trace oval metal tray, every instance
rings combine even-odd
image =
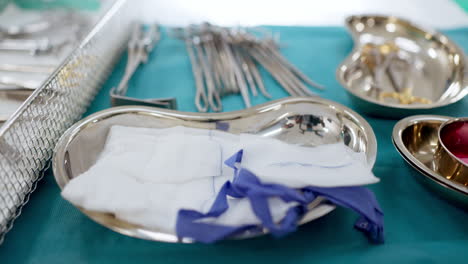
[[[301,98],[295,97],[275,101],[240,111],[224,113],[208,114],[191,113],[162,109],[138,106],[127,106],[112,108],[93,114],[72,126],[61,138],[54,151],[53,164],[53,170],[57,182],[61,189],[73,178],[84,172],[93,165],[104,146],[109,128],[113,125],[160,128],[176,126],[184,126],[205,129],[216,129],[236,134],[243,133],[251,133],[267,137],[272,137],[287,142],[311,147],[323,144],[342,142],[357,152],[365,152],[369,166],[373,166],[375,162],[377,149],[376,140],[373,130],[363,118],[353,111],[337,103],[316,97]],[[122,221],[109,214],[90,211],[78,208],[85,214],[95,221],[113,230],[126,235],[152,240],[170,242],[191,242],[188,238],[179,238],[174,234],[164,233],[157,230],[151,230]],[[333,210],[334,206],[325,202],[321,199],[317,199],[309,205],[310,212],[302,219],[302,223],[308,222],[324,215]],[[235,238],[244,238],[266,233],[266,230],[259,233],[245,233]]]
[[[440,125],[451,118],[446,116],[428,115],[417,115],[404,118],[396,124],[393,130],[393,142],[397,150],[408,164],[414,168],[421,177],[418,177],[440,196],[448,199],[462,206],[468,206],[468,187],[455,181],[448,179],[437,172],[437,166],[434,156],[436,152],[438,137],[438,130]]]
[[[468,93],[468,89],[464,79],[466,62],[464,53],[456,44],[443,34],[419,27],[406,20],[390,16],[361,15],[363,16],[352,16],[346,19],[346,25],[351,33],[354,43],[353,51],[342,63],[338,68],[336,74],[338,80],[351,96],[357,107],[370,114],[388,117],[398,117],[426,113],[442,107],[448,106],[462,99]],[[396,88],[393,79],[387,76],[379,78],[375,86],[369,84],[370,80],[376,78],[376,72],[372,77],[372,72],[355,70],[362,62],[363,51],[367,45],[382,45],[387,43],[394,45],[403,54],[411,59],[410,69],[401,74],[400,89],[412,89],[404,97],[428,99],[428,103],[410,103],[390,98],[380,98],[381,93],[394,93]],[[396,91],[400,94],[404,94],[404,91]],[[406,84],[402,84],[404,78]],[[375,67],[379,67],[379,63]]]

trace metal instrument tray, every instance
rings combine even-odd
[[[22,207],[28,201],[29,195],[35,188],[38,181],[47,167],[56,143],[63,132],[81,117],[111,71],[124,49],[128,36],[130,23],[133,18],[132,6],[127,4],[125,0],[103,1],[103,15],[97,23],[64,61],[50,76],[39,89],[35,90],[20,107],[0,128],[0,245],[4,236],[11,228],[15,219],[20,215]]]

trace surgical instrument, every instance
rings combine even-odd
[[[24,64],[10,64],[6,63],[4,64],[0,64],[0,71],[12,72],[33,73],[49,74],[53,72],[56,68],[58,66],[51,65],[31,64],[30,65]]]
[[[272,98],[266,89],[257,66],[260,65],[266,69],[277,82],[292,96],[311,96],[316,95],[309,90],[308,85],[318,89],[324,89],[321,85],[313,81],[293,65],[280,53],[278,44],[271,34],[265,34],[262,38],[244,28],[235,29],[216,26],[208,23],[203,23],[199,25],[191,25],[185,28],[176,28],[173,32],[185,42],[195,80],[196,88],[195,105],[200,112],[206,112],[210,110],[217,112],[222,110],[220,97],[230,94],[241,94],[246,108],[251,106],[250,94],[256,97],[259,93],[268,98]]]
[[[111,103],[113,106],[124,105],[141,105],[154,106],[173,109],[177,109],[176,98],[152,99],[140,99],[129,97],[125,95],[128,88],[128,83],[131,78],[140,64],[147,62],[149,54],[155,45],[160,39],[160,34],[159,27],[153,24],[149,26],[148,30],[144,30],[142,25],[139,23],[134,23],[131,37],[128,43],[128,56],[127,63],[124,75],[117,87],[112,88],[110,93],[111,99]]]

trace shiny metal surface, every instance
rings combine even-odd
[[[0,71],[14,72],[33,73],[37,73],[50,74],[54,71],[56,67],[53,65],[43,65],[39,64],[35,65],[15,64],[2,63],[1,65],[0,63]]]
[[[23,24],[19,24],[6,26],[0,26],[0,37],[20,38],[26,35],[42,33],[47,30],[54,27],[61,26],[66,26],[73,17],[73,13],[69,12],[48,12],[41,15],[39,19]]]
[[[393,130],[393,142],[396,148],[401,155],[418,173],[420,179],[439,195],[464,206],[468,206],[468,186],[453,180],[452,175],[442,175],[438,167],[445,164],[439,164],[437,159],[435,159],[439,140],[438,133],[441,124],[451,119],[450,117],[433,115],[418,115],[405,118],[397,123]]]
[[[434,157],[435,158],[434,162],[436,166],[436,170],[443,175],[448,179],[455,181],[468,187],[468,165],[459,158],[453,154],[443,140],[442,134],[443,130],[453,123],[458,122],[463,122],[468,120],[468,118],[457,118],[455,119],[451,119],[443,123],[440,127],[438,131],[438,145]]]
[[[18,52],[27,52],[33,55],[41,54],[51,52],[53,47],[49,39],[46,38],[42,39],[37,39],[39,40],[31,39],[24,39],[20,40],[12,39],[6,39],[0,40],[0,51],[5,52],[9,52],[13,51]]]
[[[0,99],[3,105],[0,109],[0,125],[7,121],[12,114],[16,111],[21,104],[23,102],[31,95],[33,91],[27,89],[23,90],[19,89],[11,90],[3,90],[0,87]]]
[[[109,128],[115,124],[140,127],[170,127],[179,125],[205,129],[219,129],[233,134],[246,133],[251,133],[267,137],[272,137],[290,143],[313,147],[322,144],[342,142],[357,152],[365,152],[368,164],[372,167],[375,162],[377,148],[375,136],[372,129],[366,121],[353,111],[337,103],[316,97],[295,97],[275,101],[240,111],[224,113],[205,113],[201,114],[138,106],[127,106],[112,108],[96,113],[73,125],[60,139],[55,149],[53,159],[53,171],[58,184],[62,189],[69,180],[81,174],[94,164],[101,150],[103,149]],[[186,239],[178,239],[176,235],[143,228],[117,219],[112,215],[88,211],[80,208],[81,211],[97,222],[113,230],[129,236],[152,240],[170,242],[191,242]],[[313,208],[302,220],[302,224],[326,214],[335,208],[331,205],[316,199],[309,207]],[[265,232],[244,234],[235,238],[242,238],[266,233]]]
[[[216,112],[222,112],[222,97],[231,94],[240,94],[246,108],[251,106],[250,94],[255,96],[259,93],[268,98],[272,98],[266,89],[259,70],[259,66],[263,67],[283,88],[290,96],[312,96],[317,95],[310,90],[308,86],[320,89],[325,88],[311,79],[288,61],[279,51],[280,44],[274,33],[267,29],[251,28],[231,28],[218,26],[205,22],[199,25],[192,25],[182,28],[176,28],[174,32],[176,36],[184,40],[191,64],[196,89],[195,106],[199,112],[206,112],[210,110]]]
[[[159,26],[155,24],[151,24],[146,32],[144,29],[142,24],[133,22],[131,36],[127,46],[127,62],[124,75],[117,86],[111,89],[110,94],[112,106],[135,105],[152,106],[173,109],[177,109],[177,105],[176,98],[164,98],[144,99],[140,99],[127,96],[126,95],[128,88],[128,83],[140,65],[147,62],[149,54],[154,47],[160,40],[160,31]]]
[[[7,86],[14,86],[6,88],[0,87],[0,90],[14,90],[21,89],[30,90],[34,90],[40,87],[42,83],[41,81],[33,80],[29,78],[14,78],[7,76],[0,76],[0,84]]]
[[[466,61],[463,51],[443,34],[433,31],[423,29],[407,21],[395,17],[364,15],[362,16],[352,16],[346,19],[346,24],[351,34],[355,45],[351,53],[337,69],[337,78],[343,87],[347,90],[358,107],[370,114],[389,117],[399,117],[423,113],[442,107],[446,107],[458,101],[468,94],[468,89],[464,80]],[[380,56],[394,56],[390,65],[384,65],[386,60],[369,61],[369,52],[372,48],[378,52]],[[384,69],[391,69],[390,73]]]
[[[12,227],[14,222],[21,214],[22,208],[29,200],[29,195],[35,190],[37,182],[41,179],[44,171],[48,168],[54,147],[63,132],[81,117],[111,71],[121,54],[128,36],[130,21],[134,19],[133,5],[126,4],[125,0],[102,1],[102,7],[97,14],[101,18],[82,40],[78,41],[71,52],[39,88],[34,90],[29,96],[4,123],[0,126],[0,245],[5,235]],[[2,108],[6,108],[3,102]]]

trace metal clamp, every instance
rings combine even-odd
[[[133,31],[130,39],[128,43],[128,59],[124,75],[117,87],[112,88],[110,92],[111,102],[112,106],[131,105],[137,105],[152,106],[171,109],[177,109],[176,98],[139,99],[131,97],[125,95],[128,89],[128,83],[131,78],[140,64],[147,62],[149,53],[150,53],[154,46],[160,40],[160,33],[158,25],[150,25],[148,30],[144,32],[142,24],[135,23],[133,27]]]

